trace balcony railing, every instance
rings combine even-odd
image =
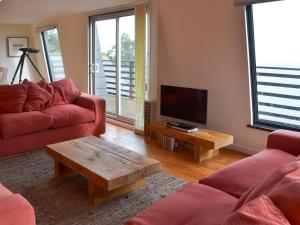
[[[50,53],[49,56],[49,61],[52,74],[54,81],[57,80],[64,79],[65,77],[64,67],[61,53]]]
[[[266,67],[259,66],[257,69],[257,86],[258,108],[258,119],[261,121],[276,123],[280,125],[292,127],[296,127],[300,128],[300,68],[292,68],[270,67]]]
[[[122,61],[121,70],[121,77],[120,82],[121,90],[121,96],[127,98],[131,98],[129,99],[135,98],[135,65],[134,61]],[[110,60],[102,60],[104,68],[105,78],[106,76],[107,93],[110,95],[116,95],[117,85],[117,79],[116,74],[117,66],[115,62]],[[55,53],[50,55],[50,62],[51,70],[53,74],[55,80],[63,79],[65,77],[64,70],[63,62],[62,58],[60,54]]]
[[[121,70],[121,77],[120,82],[121,90],[120,88],[121,94],[121,96],[129,98],[135,98],[135,66],[134,61],[122,61]],[[116,74],[117,66],[115,62],[108,60],[103,60],[104,71],[106,78],[107,90],[108,94],[112,95],[116,95],[117,85],[117,79]]]

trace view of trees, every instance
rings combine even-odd
[[[55,29],[53,30],[51,30],[47,31],[46,35],[47,40],[48,50],[52,53],[60,53],[60,49],[58,37],[57,30]]]
[[[121,36],[121,60],[124,61],[134,61],[135,57],[135,43],[134,41],[130,39],[130,37],[127,33],[123,33]],[[107,51],[106,56],[108,60],[115,61],[116,53],[116,46],[114,46],[109,50]]]

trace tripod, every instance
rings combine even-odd
[[[20,48],[19,50],[23,52],[21,56],[20,60],[17,66],[16,70],[12,79],[11,84],[13,84],[15,80],[17,74],[20,68],[19,77],[19,85],[22,81],[22,76],[23,68],[26,55],[27,57],[36,71],[37,71],[38,75],[40,76],[43,81],[44,79],[43,77],[29,56],[29,53],[37,53],[41,50],[37,49],[31,48]]]

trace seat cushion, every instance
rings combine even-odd
[[[47,114],[53,118],[53,128],[60,128],[79,124],[91,122],[95,120],[95,113],[92,111],[78,106],[73,104],[67,104],[65,105],[61,105],[55,106],[45,109],[47,110],[42,111]]]
[[[205,185],[194,183],[188,183],[175,193],[156,203],[151,207],[143,211],[126,223],[126,225],[168,225],[166,224],[179,225],[218,225],[222,224],[225,217],[231,212],[237,201],[237,199],[230,195]]]
[[[34,111],[30,112],[15,113],[5,114],[0,114],[0,136],[3,138],[10,138],[12,137],[24,135],[36,132],[46,130],[52,127],[53,121],[53,119],[48,115],[40,112]]]
[[[0,85],[0,113],[15,113],[22,112],[23,107],[27,94],[27,90],[26,86],[25,86],[17,84],[15,85]]]
[[[285,152],[275,149],[267,149],[253,156],[244,159],[232,164],[209,176],[201,180],[200,179],[200,183],[210,186],[228,193],[238,198],[245,192],[253,185],[263,179],[275,169],[282,165],[295,160],[295,156]]]

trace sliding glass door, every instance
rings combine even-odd
[[[133,123],[135,118],[136,103],[135,90],[135,19],[134,10],[129,10],[127,11],[97,16],[95,16],[90,18],[90,90],[92,94],[105,98],[107,107],[107,116],[129,123]]]

